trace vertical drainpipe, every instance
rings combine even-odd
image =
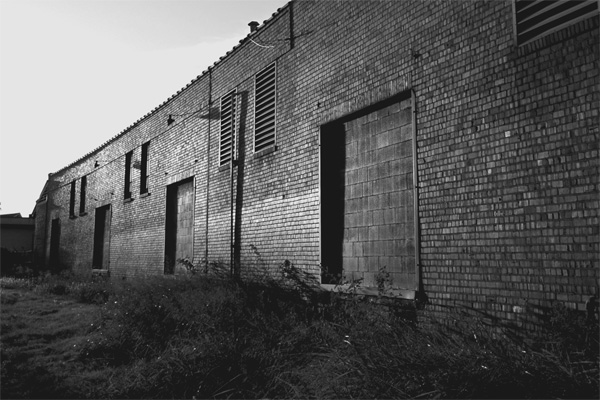
[[[234,201],[233,184],[234,172],[233,174],[235,151],[235,128],[234,126],[232,137],[232,153],[230,159],[230,273],[232,278],[234,275],[234,215],[233,217],[234,209]]]
[[[318,205],[319,215],[319,228],[318,232],[319,248],[319,265],[320,269],[319,274],[319,283],[323,284],[323,248],[322,229],[323,231],[322,216],[323,215],[322,206],[323,197],[322,190],[322,174],[323,166],[321,142],[322,140],[322,124],[319,128],[318,139],[318,179],[319,201]]]
[[[47,252],[47,249],[49,245],[47,241],[48,239],[48,228],[49,206],[48,206],[50,194],[48,189],[46,196],[45,214],[44,225],[44,230],[45,230],[44,234],[43,257],[43,263],[45,267],[48,267],[49,261],[49,249]],[[50,179],[50,175],[49,173],[48,182]]]
[[[236,144],[237,138],[237,126],[236,122],[237,102],[237,89],[232,100],[232,107],[234,119],[232,122],[232,147],[230,161],[230,273],[233,278],[235,274],[234,259],[234,206],[234,166],[236,165],[237,157],[237,148]]]
[[[412,137],[413,145],[412,143],[413,169],[413,182],[414,190],[413,188],[414,208],[414,221],[415,265],[415,285],[414,289],[416,294],[420,290],[421,276],[420,245],[419,212],[418,204],[419,192],[418,172],[417,153],[417,120],[416,97],[414,90],[411,90],[412,126]]]
[[[212,100],[212,69],[208,66],[208,77],[209,81],[208,98],[208,124],[207,157],[206,180],[206,200],[205,233],[205,249],[204,260],[206,263],[206,268],[208,265],[208,254],[209,238],[208,240],[209,232],[209,207],[210,173],[210,157],[211,153],[210,149],[211,141],[211,126],[212,122],[211,118],[212,108],[213,103]]]
[[[294,31],[294,0],[291,0],[288,5],[289,9],[289,24],[290,44],[290,50],[294,49],[295,42]]]

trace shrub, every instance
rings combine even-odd
[[[69,293],[77,300],[82,303],[97,304],[102,304],[108,301],[111,291],[111,287],[109,282],[102,280],[102,278],[98,278],[94,280],[81,282],[73,282],[69,288]]]

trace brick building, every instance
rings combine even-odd
[[[598,291],[599,220],[599,121],[600,99],[598,2],[454,1],[335,1],[307,0],[288,3],[187,86],[100,147],[50,176],[36,207],[35,249],[46,266],[64,266],[83,273],[109,271],[112,276],[179,273],[184,259],[193,263],[222,262],[243,277],[257,270],[271,270],[285,260],[321,278],[325,285],[336,275],[363,280],[362,288],[374,288],[384,272],[397,294],[412,299],[417,293],[426,296],[432,308],[461,303],[509,319],[526,305],[560,301],[579,308]]]

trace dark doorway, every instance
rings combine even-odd
[[[346,161],[345,133],[343,124],[337,123],[323,126],[321,130],[320,146],[321,190],[321,250],[322,282],[326,284],[339,282],[342,278],[343,262],[344,215],[345,211],[344,186],[344,177]]]
[[[95,214],[94,246],[93,253],[93,269],[108,269],[109,263],[110,233],[111,210],[109,205],[97,208]]]
[[[193,256],[193,226],[194,192],[193,177],[184,181],[175,183],[167,187],[166,221],[165,232],[165,251],[164,274],[174,274],[177,260],[186,259],[192,262]]]
[[[50,242],[49,257],[49,268],[52,270],[58,270],[60,263],[59,255],[60,243],[60,218],[56,218],[52,219],[51,226]]]

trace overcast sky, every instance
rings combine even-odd
[[[185,86],[236,45],[249,33],[248,22],[255,20],[261,23],[286,4],[287,0],[51,0],[0,0],[0,214],[20,212],[25,217],[32,212],[49,173],[55,172],[96,148],[125,129]]]

